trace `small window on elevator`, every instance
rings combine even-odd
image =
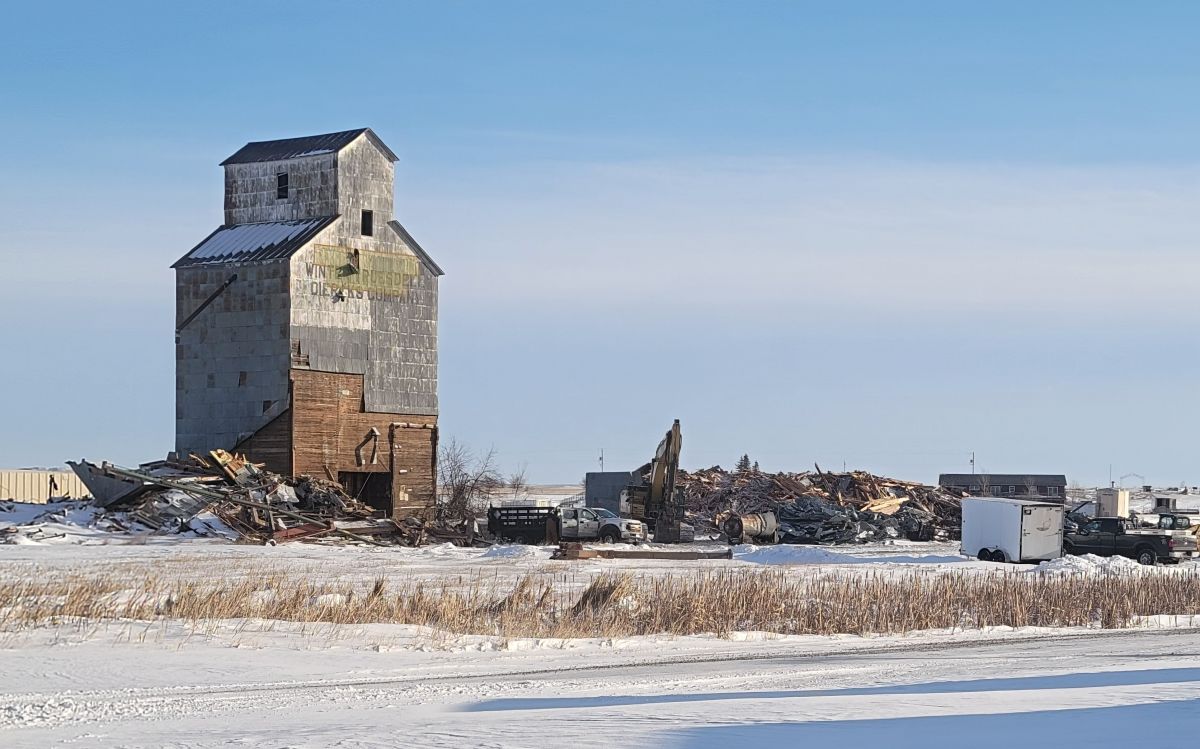
[[[286,172],[277,174],[277,199],[286,199],[289,195],[289,176]]]
[[[373,236],[373,211],[369,210],[363,210],[361,216],[361,236]]]

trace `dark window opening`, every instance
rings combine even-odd
[[[376,514],[385,517],[390,517],[393,510],[391,490],[391,474],[386,472],[338,472],[338,481],[349,495],[366,504],[376,510]]]
[[[362,210],[361,227],[361,234],[364,236],[373,236],[373,211],[367,210]]]
[[[288,198],[289,190],[289,175],[286,173],[279,173],[277,176],[277,199],[284,199]]]

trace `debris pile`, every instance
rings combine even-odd
[[[736,540],[775,540],[786,543],[831,544],[861,543],[898,538],[923,541],[956,538],[961,526],[961,496],[942,488],[877,476],[861,471],[834,473],[822,471],[818,465],[813,472],[771,474],[754,470],[726,471],[717,466],[694,472],[679,471],[675,485],[682,490],[689,515],[697,524],[717,528]]]
[[[203,535],[218,535],[256,543],[273,543],[305,539],[339,539],[381,546],[401,545],[413,546],[431,542],[449,542],[469,546],[475,540],[472,526],[428,522],[416,517],[398,521],[382,517],[371,507],[348,495],[338,483],[311,476],[286,477],[264,470],[262,466],[222,450],[214,450],[207,459],[192,454],[185,461],[174,457],[142,465],[135,471],[104,463],[98,466],[90,462],[68,463],[93,494],[92,507],[126,524],[164,533],[194,532]]]
[[[86,501],[59,499],[53,499],[45,503],[30,503],[11,501],[0,501],[0,544],[26,544],[37,545],[67,540],[67,529],[83,527],[101,533],[125,532],[129,529],[123,522],[110,520],[100,523]]]

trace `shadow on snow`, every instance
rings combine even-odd
[[[575,697],[519,698],[490,700],[462,707],[463,712],[481,712],[521,710],[571,709],[731,700],[753,700],[874,695],[910,695],[1110,687],[1184,683],[1200,681],[1200,668],[1175,668],[1167,669],[1115,671],[1038,676],[934,682],[912,684],[820,690],[741,691],[735,692]],[[800,726],[786,726],[789,730]]]
[[[728,749],[732,746],[826,747],[884,747],[891,749],[973,749],[997,747],[1027,749],[1056,749],[1145,746],[1191,747],[1200,728],[1200,700],[1195,699],[1122,706],[1033,712],[778,723],[702,727],[683,729],[658,745],[672,749]]]

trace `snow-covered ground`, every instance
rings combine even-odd
[[[322,544],[295,543],[267,546],[231,543],[221,538],[155,534],[145,529],[127,531],[112,527],[101,513],[79,503],[46,506],[0,503],[0,541],[11,528],[8,545],[0,545],[0,577],[118,571],[126,575],[147,572],[192,576],[198,567],[229,578],[273,572],[301,573],[316,581],[370,581],[378,577],[444,581],[459,579],[466,583],[482,578],[506,585],[527,574],[552,574],[580,587],[601,573],[618,570],[649,576],[739,568],[750,570],[791,564],[798,574],[820,574],[832,570],[924,569],[932,573],[947,570],[990,570],[999,566],[959,556],[957,543],[915,543],[904,541],[859,546],[827,547],[745,545],[734,548],[734,560],[601,560],[561,561],[549,559],[554,548],[512,545],[487,548],[460,548],[447,544],[413,549],[401,547],[383,548],[346,545],[335,540]],[[724,544],[697,544],[703,548],[725,549]]]
[[[692,749],[746,745],[878,747],[1099,747],[1146,743],[1167,747],[1191,745],[1200,723],[1200,634],[1197,630],[937,632],[903,637],[837,637],[637,638],[613,641],[532,642],[446,636],[439,640],[406,627],[375,625],[343,629],[256,622],[231,622],[201,638],[169,624],[118,624],[85,631],[63,628],[9,637],[0,650],[0,745],[7,747],[469,747],[672,747]]]
[[[330,543],[294,543],[269,546],[234,543],[222,538],[156,534],[145,530],[115,528],[91,508],[70,504],[55,506],[0,504],[0,542],[0,576],[0,580],[68,574],[108,574],[194,577],[198,571],[231,579],[279,573],[304,576],[314,582],[349,582],[367,584],[380,577],[390,581],[429,580],[444,584],[487,582],[509,587],[525,575],[552,575],[560,586],[583,586],[604,572],[623,571],[640,577],[706,573],[736,569],[748,572],[786,567],[791,575],[992,573],[1016,571],[1053,574],[1084,574],[1098,572],[1166,573],[1200,567],[1195,561],[1174,567],[1141,568],[1125,558],[1072,557],[1038,565],[1008,565],[980,561],[960,555],[958,542],[922,543],[903,541],[838,547],[742,545],[735,547],[732,560],[552,560],[553,547],[508,545],[485,548],[460,548],[448,544],[413,548],[381,548]],[[715,542],[695,545],[700,548],[725,549],[724,545]]]
[[[1141,742],[1170,747],[1192,743],[1200,711],[1200,618],[1158,617],[1128,631],[1001,629],[920,632],[902,636],[783,636],[750,632],[718,636],[534,640],[459,635],[394,624],[341,625],[229,619],[190,626],[178,620],[125,621],[0,633],[0,747],[392,747],[727,747],[750,741],[767,746],[822,745],[900,747],[1089,747]],[[957,544],[898,543],[853,547],[739,546],[732,560],[550,560],[550,548],[517,546],[465,549],[445,545],[417,549],[295,544],[267,547],[99,527],[86,509],[62,509],[59,518],[45,517],[18,543],[0,545],[0,583],[78,574],[234,578],[282,572],[321,582],[369,583],[376,578],[510,585],[526,574],[553,576],[557,584],[582,586],[605,571],[622,570],[638,576],[699,574],[722,570],[785,570],[789,575],[990,573],[1016,570],[1033,575],[1173,574],[1180,568],[1145,568],[1123,558],[1074,557],[1021,567],[980,562],[958,555]],[[31,519],[16,508],[0,518],[0,531]]]

